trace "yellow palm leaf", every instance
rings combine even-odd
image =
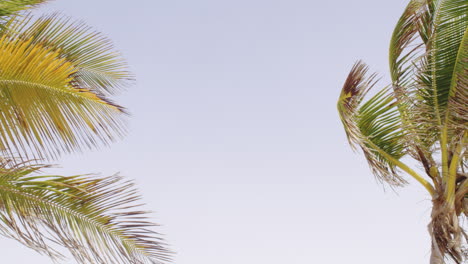
[[[63,56],[61,50],[35,43],[32,39],[23,39],[17,36],[4,35],[0,40],[0,97],[2,102],[0,106],[0,146],[11,155],[31,158],[54,157],[62,152],[68,152],[82,149],[83,146],[92,147],[99,141],[107,143],[123,133],[123,124],[119,117],[123,109],[89,89],[80,88],[76,80],[79,75],[79,69],[74,63]]]

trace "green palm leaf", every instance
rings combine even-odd
[[[67,248],[79,263],[164,263],[169,260],[169,254],[164,245],[154,232],[147,229],[154,225],[145,220],[145,212],[136,209],[136,202],[140,199],[133,187],[133,183],[123,180],[119,176],[101,177],[86,175],[68,177],[58,176],[45,176],[36,173],[44,166],[22,164],[8,168],[3,164],[0,174],[0,233],[17,240],[30,247],[55,259],[62,257],[58,244]]]
[[[5,33],[0,39],[0,97],[2,102],[0,106],[0,147],[5,151],[9,152],[9,156],[19,156],[29,158],[53,158],[65,152],[78,151],[87,148],[92,148],[100,142],[106,144],[123,135],[124,131],[124,122],[121,118],[124,109],[116,105],[102,95],[88,88],[81,86],[83,77],[81,68],[60,48],[52,46],[29,35],[35,32],[40,35],[44,32],[37,28],[22,28],[28,33]],[[65,33],[64,37],[70,36]]]
[[[463,263],[466,255],[464,236],[468,241],[458,216],[467,213],[468,203],[468,177],[467,171],[468,142],[468,0],[413,0],[408,5],[399,20],[394,30],[390,46],[390,69],[393,93],[385,89],[379,92],[365,103],[361,103],[366,93],[372,86],[372,76],[366,80],[364,76],[368,69],[360,62],[352,70],[345,83],[339,101],[339,111],[350,143],[361,147],[374,173],[387,182],[400,178],[393,170],[398,167],[419,181],[429,192],[433,201],[433,208],[429,230],[432,240],[432,250],[431,263],[443,263],[444,257],[449,257],[457,263]],[[432,184],[400,161],[405,154],[409,154],[423,166]]]
[[[440,119],[443,120],[445,112],[447,108],[448,100],[455,67],[461,44],[465,31],[468,25],[468,2],[465,0],[440,0],[436,2],[436,8],[434,20],[435,27],[432,40],[429,44],[431,59],[429,66],[431,80],[433,82],[431,86],[433,94],[433,101],[436,111],[439,111]]]
[[[396,161],[405,155],[404,149],[404,135],[400,127],[399,117],[392,94],[386,89],[378,93],[363,104],[363,99],[375,83],[374,81],[375,75],[371,75],[368,79],[366,76],[368,69],[363,63],[357,62],[353,67],[343,87],[340,98],[338,102],[338,110],[350,143],[355,146],[359,146],[363,151],[372,170],[378,178],[387,182],[392,185],[400,185],[406,182],[396,171]]]
[[[61,56],[72,62],[78,70],[74,80],[77,86],[108,95],[116,92],[126,87],[134,77],[127,71],[127,65],[118,52],[114,50],[111,41],[83,23],[70,21],[70,19],[56,14],[41,17],[35,20],[29,15],[25,17],[13,17],[8,24],[9,31],[5,34],[17,36],[23,39],[31,39],[33,44],[40,44],[56,50],[60,50]]]
[[[33,158],[55,158],[62,153],[82,150],[108,144],[125,133],[124,109],[114,103],[107,97],[126,86],[132,78],[123,59],[114,50],[109,40],[81,23],[75,23],[58,15],[44,16],[36,20],[31,15],[19,16],[17,12],[34,6],[42,1],[18,1],[1,1],[0,6],[1,25],[0,30],[0,146],[1,156],[16,157],[23,161]],[[169,254],[158,235],[149,229],[153,224],[146,221],[145,212],[139,211],[135,203],[139,200],[132,182],[123,181],[119,176],[103,177],[84,175],[68,177],[58,176],[44,176],[37,173],[42,166],[2,160],[0,162],[0,234],[13,238],[34,249],[55,259],[60,258],[60,246],[67,248],[79,263],[130,263],[134,264],[163,263],[169,261]]]
[[[404,89],[413,82],[413,76],[414,66],[413,61],[416,57],[421,56],[420,49],[425,45],[417,40],[421,37],[418,33],[422,31],[422,23],[419,22],[428,14],[427,3],[419,0],[412,0],[407,6],[404,12],[400,18],[393,32],[389,52],[389,59],[392,82],[395,90]],[[396,94],[400,96],[405,94]]]
[[[468,27],[466,27],[458,52],[454,67],[449,91],[448,110],[448,118],[447,123],[453,126],[454,129],[463,130],[468,130],[468,110],[466,106],[468,105]]]
[[[468,24],[468,2],[465,0],[440,0],[434,2],[434,14],[431,22],[434,26],[433,32],[428,41],[427,46],[427,53],[423,61],[420,72],[417,76],[418,81],[416,86],[416,90],[419,98],[418,108],[412,109],[419,114],[425,115],[426,117],[417,121],[421,123],[426,123],[425,127],[432,127],[432,131],[439,131],[436,137],[440,137],[442,132],[440,128],[446,125],[446,120],[450,115],[448,106],[452,92],[452,83],[456,77],[455,71],[461,67],[457,61],[464,47],[461,46],[463,37]],[[442,145],[446,145],[445,141]]]
[[[0,17],[10,16],[20,11],[32,8],[38,5],[47,1],[48,0],[4,0],[0,2]],[[0,18],[1,22],[4,18]]]

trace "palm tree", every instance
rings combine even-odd
[[[375,84],[375,74],[366,77],[368,67],[361,62],[355,64],[346,80],[338,101],[338,110],[349,141],[352,146],[361,148],[372,171],[378,179],[393,186],[400,186],[407,183],[405,175],[409,175],[423,186],[432,199],[433,206],[429,228],[432,244],[431,264],[439,264],[449,259],[459,264],[467,260],[466,242],[468,238],[461,221],[468,215],[468,174],[466,173],[468,161],[468,28],[468,0],[412,0],[405,9],[394,30],[390,45],[390,71],[392,84],[364,100],[369,91]],[[409,166],[415,165],[423,168],[424,174]]]
[[[64,247],[69,250],[78,263],[167,263],[170,255],[158,234],[151,230],[152,223],[147,221],[145,213],[136,207],[139,197],[131,182],[117,176],[103,177],[92,175],[63,176],[47,175],[42,171],[49,166],[40,164],[45,161],[49,161],[65,153],[90,149],[110,143],[125,133],[125,109],[110,101],[109,97],[128,85],[132,77],[120,55],[116,53],[108,39],[81,23],[76,23],[59,15],[52,15],[39,17],[17,12],[36,6],[45,0],[11,0],[0,2],[0,227],[0,234],[15,239],[27,246],[56,260],[61,258],[60,248]]]

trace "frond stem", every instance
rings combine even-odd
[[[120,112],[120,110],[116,107],[106,102],[99,98],[99,100],[91,100],[88,98],[83,96],[79,93],[73,90],[69,90],[61,89],[51,86],[35,82],[19,80],[9,79],[8,80],[4,79],[5,80],[0,80],[0,84],[7,84],[5,85],[18,84],[22,85],[33,86],[42,89],[51,91],[57,93],[62,93],[78,98],[86,99],[97,103],[101,105],[103,105],[112,109]]]
[[[426,180],[420,175],[404,163],[393,157],[386,152],[379,148],[379,147],[369,140],[366,142],[373,147],[376,151],[390,161],[395,165],[407,173],[424,186],[431,196],[434,196],[435,192],[435,190],[431,183]]]
[[[457,147],[450,164],[447,183],[447,189],[446,187],[447,195],[447,200],[449,204],[453,204],[455,200],[456,180],[457,170],[459,163],[463,147],[466,143],[468,139],[468,133],[466,130],[460,142]]]
[[[441,137],[442,164],[443,180],[447,184],[446,189],[446,195],[448,203],[453,205],[454,201],[455,194],[456,176],[457,168],[459,161],[460,155],[462,148],[465,143],[467,139],[467,131],[465,131],[461,140],[455,151],[449,167],[447,146],[448,142],[448,136],[449,114],[449,110],[447,110],[445,114],[445,121]],[[464,44],[468,37],[468,28],[466,28],[459,48],[457,52],[457,56],[455,62],[456,63],[462,59],[462,55],[465,44]],[[457,85],[457,79],[458,77],[456,73],[458,67],[454,67],[454,71],[450,85],[449,96],[453,96],[454,90]]]

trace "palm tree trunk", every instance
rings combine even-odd
[[[431,217],[432,218],[430,224],[428,225],[428,229],[431,239],[431,251],[430,264],[445,264],[444,259],[444,255],[441,251],[438,243],[437,240],[435,232],[434,225],[437,225],[437,217],[440,213],[440,205],[437,201],[433,201],[433,206],[432,210]]]
[[[444,257],[439,248],[433,234],[432,234],[431,235],[432,242],[431,245],[431,251],[430,264],[444,264]],[[431,224],[430,227],[428,228],[431,228]],[[431,234],[432,233],[431,231],[430,229]]]
[[[464,263],[464,255],[462,249],[462,242],[463,231],[460,226],[458,217],[454,206],[450,206],[442,199],[434,199],[431,217],[431,222],[428,227],[431,238],[431,251],[430,264],[444,264],[445,257],[451,258],[455,263],[459,264]]]

